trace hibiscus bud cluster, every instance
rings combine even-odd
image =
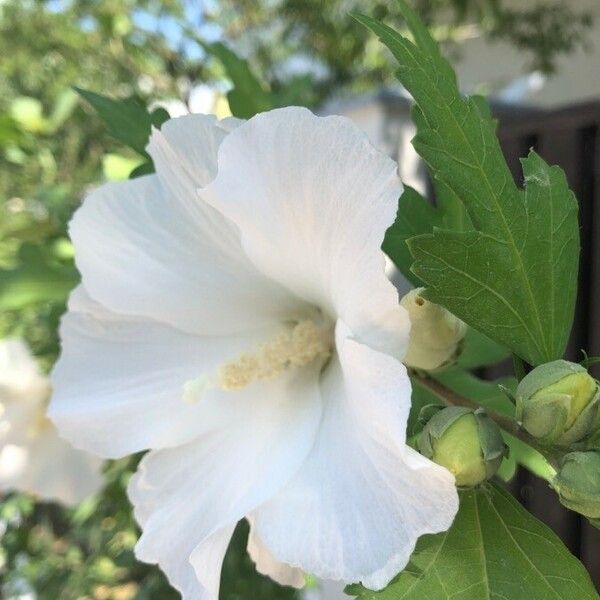
[[[600,403],[600,389],[597,382],[582,365],[562,360],[557,360],[537,367],[522,379],[516,391],[516,417],[524,429],[543,444],[564,447],[568,447],[586,437],[596,428]]]
[[[419,438],[419,450],[423,455],[452,472],[458,487],[474,487],[491,478],[497,471],[507,451],[507,447],[495,422],[490,419],[483,409],[472,410],[464,407],[447,407],[436,413],[425,426]]]
[[[459,319],[443,307],[429,301],[423,297],[424,288],[417,288],[412,290],[402,298],[401,305],[408,311],[411,323],[411,329],[408,349],[403,362],[411,368],[427,371],[436,371],[451,365],[456,359],[460,352],[467,327],[464,322]]]
[[[564,506],[589,518],[595,526],[600,526],[600,452],[596,451],[578,452],[567,453],[563,458],[558,472],[552,483],[559,496],[561,502]]]

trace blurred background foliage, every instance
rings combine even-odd
[[[296,71],[313,73],[317,96],[321,99],[346,91],[367,91],[392,82],[394,66],[379,49],[376,40],[358,23],[347,17],[349,12],[359,12],[377,18],[402,31],[403,23],[393,1],[377,0],[236,0],[222,0],[207,12],[206,19],[222,26],[225,37],[254,60],[261,73],[275,79],[284,79]],[[451,53],[460,54],[460,43],[476,37],[508,41],[529,56],[529,69],[552,73],[561,54],[575,50],[586,41],[583,33],[592,25],[592,15],[587,11],[570,8],[569,3],[558,0],[542,0],[534,2],[508,2],[504,0],[415,0],[413,4],[439,41],[443,42]]]
[[[300,104],[315,107],[331,98],[380,88],[392,79],[392,67],[368,32],[347,16],[355,8],[399,25],[392,3],[369,0],[214,0],[205,3],[179,0],[0,0],[0,279],[0,337],[17,336],[26,339],[46,370],[50,369],[58,353],[57,327],[69,292],[78,280],[66,226],[87,188],[107,179],[125,179],[133,169],[151,168],[145,156],[111,137],[91,106],[74,93],[73,86],[114,98],[129,98],[130,106],[146,107],[160,101],[189,107],[197,84],[208,84],[215,90],[209,109],[245,117],[277,105]],[[72,510],[40,502],[21,494],[6,494],[0,502],[0,598],[123,600],[178,597],[156,568],[136,562],[132,552],[138,534],[125,494],[126,483],[139,457],[108,463],[104,490]],[[501,0],[419,0],[416,4],[441,40],[458,53],[461,40],[480,35],[508,40],[527,53],[534,67],[550,73],[558,56],[583,44],[591,16],[568,9],[568,3],[551,1],[508,8]],[[244,550],[247,529],[239,527],[224,565],[222,598],[292,599],[297,595],[256,574]],[[157,126],[167,114],[155,110],[150,117]]]

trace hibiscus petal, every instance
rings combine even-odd
[[[83,283],[92,297],[115,312],[137,315],[167,323],[184,331],[207,335],[225,334],[252,328],[279,316],[287,316],[299,303],[280,286],[268,280],[255,269],[235,245],[229,244],[222,230],[203,220],[199,210],[196,219],[181,207],[182,203],[166,196],[157,176],[152,175],[129,181],[103,185],[88,196],[71,221],[70,234],[75,247],[76,264],[82,276]],[[200,200],[195,196],[190,200],[199,204]],[[225,240],[218,246],[215,239]],[[215,235],[207,235],[209,229]]]
[[[229,527],[225,527],[215,532],[193,550],[188,561],[180,562],[176,568],[181,569],[179,576],[174,576],[172,581],[186,581],[180,589],[184,599],[203,600],[217,600],[219,596],[220,580],[223,561],[230,541],[235,529],[235,525]],[[174,556],[173,560],[180,560],[180,556]]]
[[[38,364],[27,345],[21,339],[8,339],[0,341],[0,490],[17,490],[35,494],[47,500],[57,500],[66,504],[75,504],[98,489],[102,482],[100,474],[101,461],[97,458],[74,449],[58,437],[56,430],[44,415],[45,407],[50,391],[50,381],[40,370]]]
[[[101,474],[102,461],[96,457],[75,449],[59,437],[57,431],[50,423],[46,423],[43,430],[22,445],[6,445],[0,451],[0,490],[10,490],[14,489],[34,494],[46,500],[57,501],[67,505],[74,505],[99,489],[103,481]]]
[[[47,390],[47,382],[43,376],[35,359],[26,344],[18,338],[9,338],[0,341],[0,403],[5,395],[15,395],[23,393],[27,396],[36,395],[43,397]]]
[[[328,312],[331,317],[340,316],[352,329],[357,337],[382,350],[402,356],[406,349],[409,327],[408,315],[398,305],[398,298],[395,290],[384,274],[384,256],[380,249],[386,229],[394,222],[401,188],[396,166],[391,159],[374,149],[362,132],[347,119],[340,117],[317,117],[306,109],[291,107],[257,115],[231,132],[219,147],[217,177],[199,193],[213,206],[239,226],[243,247],[250,258],[263,273],[282,284],[296,295]]]
[[[222,362],[233,358],[272,335],[272,329],[260,329],[243,335],[216,337],[200,337],[186,334],[168,325],[147,319],[128,317],[113,313],[90,299],[83,287],[78,287],[71,296],[69,310],[61,324],[62,352],[52,374],[54,392],[48,415],[72,444],[106,457],[119,457],[148,448],[159,448],[180,445],[223,423],[243,419],[253,406],[246,401],[244,392],[234,394],[215,389],[206,391],[196,402],[183,401],[183,385],[203,374],[212,374]]]
[[[250,529],[247,546],[247,550],[249,555],[254,562],[257,572],[267,576],[281,585],[290,586],[297,588],[302,588],[305,583],[305,575],[301,569],[298,569],[276,560],[274,558],[257,534],[250,518]]]
[[[134,507],[135,515],[144,532],[136,547],[136,554],[143,561],[159,564],[176,588],[183,591],[190,587],[190,571],[184,566],[191,560],[196,573],[208,578],[214,567],[210,554],[200,549],[214,533],[231,526],[280,489],[297,471],[311,448],[321,413],[316,370],[307,369],[288,373],[271,381],[253,384],[243,391],[229,394],[244,394],[248,408],[242,419],[178,448],[152,451],[145,456],[129,487],[129,495]]]
[[[217,120],[213,115],[192,114],[169,120],[163,124],[160,130],[154,129],[147,149],[153,160],[157,174],[165,191],[166,202],[173,203],[175,211],[184,211],[197,226],[199,235],[205,240],[209,240],[227,256],[234,258],[241,253],[239,235],[235,226],[207,203],[198,200],[197,190],[210,182],[217,173],[217,152],[222,141],[241,121],[236,120],[232,123]]]
[[[327,371],[322,386],[324,413],[320,430],[314,447],[297,476],[281,491],[252,514],[257,533],[275,558],[326,579],[357,581],[376,589],[382,588],[406,565],[419,535],[442,531],[450,526],[458,508],[458,499],[452,475],[446,470],[423,458],[405,445],[405,430],[410,401],[410,384],[404,367],[393,358],[375,351],[347,337],[349,332],[342,323],[338,323],[336,334],[339,358]]]

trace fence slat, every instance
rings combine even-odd
[[[550,164],[557,164],[565,170],[570,185],[579,200],[582,250],[580,264],[577,310],[567,354],[573,361],[581,358],[580,350],[585,349],[591,354],[600,354],[600,102],[530,115],[504,109],[498,114],[501,143],[509,165],[518,183],[522,180],[518,160],[532,145]],[[600,532],[575,514],[562,508],[546,483],[537,479],[528,472],[521,470],[510,488],[526,507],[536,516],[553,528],[573,553],[580,557],[589,570],[596,584],[600,589]],[[487,371],[487,375],[497,376],[511,369],[507,363]],[[600,375],[598,367],[594,375]]]

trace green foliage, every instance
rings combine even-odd
[[[509,415],[514,414],[514,407],[503,392],[500,386],[510,389],[516,387],[516,383],[513,378],[507,377],[493,381],[483,380],[470,373],[456,366],[440,373],[435,373],[435,379],[454,392],[472,400],[481,406]],[[413,385],[413,393],[411,407],[411,415],[409,419],[409,431],[413,431],[412,427],[416,426],[419,413],[423,407],[433,404],[442,405],[441,399],[423,386],[419,377],[414,377],[412,381]]]
[[[113,137],[134,150],[139,154],[149,159],[145,149],[153,126],[159,128],[169,117],[168,113],[160,107],[151,113],[147,110],[145,105],[135,97],[131,97],[123,99],[114,99],[86,90],[75,88],[76,92],[89,102],[107,126],[109,132]]]
[[[390,49],[399,63],[398,77],[415,99],[414,117],[418,133],[413,143],[436,179],[462,202],[474,228],[466,231],[434,228],[433,233],[411,238],[408,244],[414,260],[412,272],[428,286],[427,298],[443,305],[470,325],[511,350],[532,364],[539,364],[562,356],[570,332],[575,302],[579,238],[576,200],[568,188],[564,174],[558,167],[550,167],[533,152],[522,162],[527,188],[519,190],[513,180],[495,134],[495,125],[477,99],[461,97],[454,73],[428,32],[405,3],[399,4],[407,19],[416,44],[372,18],[357,16],[358,20],[373,30]]]
[[[168,584],[161,572],[150,565],[138,563],[133,554],[133,548],[138,537],[138,531],[131,514],[126,494],[126,485],[139,457],[109,463],[105,471],[105,487],[102,492],[88,499],[73,509],[66,510],[54,504],[32,502],[30,498],[20,495],[11,495],[0,504],[0,519],[7,527],[2,539],[2,566],[0,570],[0,596],[9,598],[18,592],[35,591],[40,600],[92,598],[160,599],[175,600],[180,597]]]
[[[18,97],[13,100],[10,107],[11,118],[25,131],[33,133],[45,134],[50,135],[55,133],[71,115],[76,105],[76,96],[71,90],[65,90],[56,100],[49,116],[43,115],[43,105],[39,99],[25,96]]]
[[[457,366],[456,367],[435,375],[436,379],[450,390],[486,408],[512,418],[515,416],[515,406],[508,398],[507,393],[514,393],[517,383],[513,377],[507,377],[492,381],[483,380]],[[515,476],[517,465],[522,465],[540,478],[550,481],[554,475],[554,470],[545,458],[539,452],[520,440],[509,434],[503,432],[504,439],[509,447],[509,452],[502,464],[498,475],[507,482]],[[418,423],[419,414],[423,408],[432,405],[443,406],[440,398],[424,387],[418,378],[413,378],[413,388],[411,410],[409,418],[408,431],[411,435],[418,433],[422,426]]]
[[[162,108],[148,113],[149,86],[152,99],[180,96],[179,84],[187,78],[197,81],[202,69],[173,50],[161,32],[147,32],[134,25],[133,11],[152,10],[180,19],[180,0],[123,1],[91,2],[80,0],[64,3],[64,10],[53,12],[44,3],[9,0],[0,6],[0,128],[0,337],[16,336],[26,339],[46,372],[51,368],[59,352],[58,327],[69,291],[79,281],[65,229],[86,188],[101,181],[103,175],[120,178],[138,163],[131,177],[154,170],[144,151],[151,124],[158,128],[168,115]],[[118,599],[165,600],[180,598],[157,567],[137,562],[132,551],[139,535],[125,491],[126,484],[137,463],[137,458],[107,464],[104,490],[72,510],[38,501],[29,496],[18,494],[4,495],[0,501],[0,598],[13,598],[33,591],[40,600]],[[223,597],[242,599],[255,590],[259,598],[295,598],[295,592],[280,587],[257,573],[245,550],[244,528],[236,534],[225,561],[222,579]],[[83,89],[93,88],[127,100],[115,100],[90,92],[82,92],[102,117],[97,119],[71,88],[73,84]],[[104,134],[106,124],[115,141]],[[146,87],[137,85],[144,78]]]
[[[154,171],[145,148],[152,125],[159,128],[167,115],[163,109],[147,111],[149,100],[183,95],[191,82],[223,76],[233,84],[228,97],[234,115],[245,118],[269,108],[291,104],[313,105],[347,85],[361,90],[388,80],[392,71],[358,23],[348,19],[339,2],[281,0],[275,3],[237,2],[237,17],[242,20],[256,9],[262,17],[275,11],[282,33],[276,44],[254,35],[239,56],[223,43],[202,44],[209,56],[197,61],[188,59],[159,28],[153,31],[139,26],[135,18],[142,10],[181,24],[187,18],[181,0],[71,0],[55,11],[45,2],[6,0],[0,4],[0,143],[0,335],[25,337],[46,371],[50,369],[59,351],[57,328],[69,292],[78,280],[65,227],[87,187],[107,178],[134,177]],[[16,493],[0,500],[0,526],[4,529],[0,554],[0,597],[13,597],[34,590],[40,600],[103,598],[147,600],[179,598],[157,567],[137,562],[132,551],[139,534],[124,490],[137,462],[137,457],[107,464],[104,490],[70,511]],[[581,586],[571,597],[592,597],[586,576],[555,538],[494,487],[464,495],[459,518],[450,533],[423,538],[410,566],[380,598],[414,597],[403,593],[431,590],[431,598],[444,598],[434,573],[448,574],[449,585],[468,585],[468,580],[482,579],[462,595],[501,583],[497,561],[515,561],[519,548],[540,545],[530,559],[518,567],[527,585]],[[500,216],[513,215],[506,230],[513,233],[519,218],[500,202],[494,214],[485,215],[478,195],[464,196],[466,186],[485,183],[461,164],[471,181],[435,178],[437,206],[431,206],[413,190],[406,189],[397,223],[387,233],[384,248],[414,284],[430,283],[433,259],[421,257],[421,268],[413,272],[407,239],[428,240],[435,251],[449,240],[440,230],[480,235],[499,257],[508,240],[497,232]],[[408,12],[417,46],[401,43],[424,63],[402,77],[430,77],[428,89],[444,111],[438,138],[431,132],[428,99],[420,98],[420,148],[439,175],[457,158],[463,160],[467,146],[458,144],[447,156],[444,136],[455,107],[461,107],[473,138],[483,135],[494,156],[493,130],[480,99],[465,104],[451,85],[440,94],[436,86],[455,82],[450,68],[442,60],[431,38]],[[491,330],[476,310],[458,367],[435,375],[445,386],[489,408],[513,417],[514,408],[496,382],[484,382],[466,371],[499,361],[518,343]],[[529,181],[527,193],[498,188],[498,197],[526,205],[532,231],[565,247],[555,274],[567,264],[575,272],[568,236],[549,238],[536,206],[559,206],[567,194],[562,177],[533,156],[524,164]],[[258,575],[245,551],[247,525],[239,525],[224,563],[221,597],[228,599],[295,599],[299,594]],[[537,346],[528,338],[524,358],[557,350],[565,333],[573,288],[568,284],[547,298],[565,311],[551,313],[556,329]],[[507,479],[519,463],[548,479],[553,474],[544,458],[521,441],[505,436],[512,450],[501,471]],[[564,52],[578,43],[566,35],[584,23],[563,11],[555,43],[538,54],[550,70],[556,48]],[[277,72],[277,67],[301,46],[326,72],[318,77]],[[473,1],[453,0],[457,28],[467,19],[485,22]],[[439,398],[415,384],[410,428],[421,406],[439,402]],[[497,35],[519,35],[518,44],[530,43],[517,21]],[[542,40],[554,17],[547,11],[532,39]],[[431,20],[442,0],[418,3]],[[540,251],[521,240],[525,263]],[[563,580],[540,575],[546,568],[568,573]],[[216,19],[226,23],[228,0],[218,5]],[[374,14],[382,19],[390,9],[374,0]],[[497,528],[501,533],[498,549],[488,542]],[[504,180],[492,168],[493,184]],[[73,84],[88,103],[77,101]],[[497,24],[508,23],[501,14],[494,15]],[[515,383],[512,379],[500,382],[511,390]],[[259,39],[259,51],[246,51]],[[441,281],[438,298],[448,293]],[[572,227],[572,217],[566,216],[563,226]],[[552,213],[558,226],[563,215]],[[546,191],[562,188],[546,199]],[[399,11],[389,15],[399,23]],[[521,315],[528,325],[532,314]],[[91,117],[90,104],[100,118]],[[482,3],[501,7],[496,0]],[[512,13],[528,15],[527,8]],[[188,41],[199,37],[188,32]]]
[[[454,392],[472,400],[481,406],[512,418],[515,418],[515,407],[506,394],[515,392],[517,384],[516,378],[507,377],[494,381],[485,381],[468,372],[455,368],[439,375],[438,380]],[[509,453],[502,465],[499,476],[508,481],[514,476],[517,466],[521,465],[539,477],[549,481],[554,474],[554,470],[543,455],[515,437],[503,431],[505,441],[509,447]]]
[[[436,209],[415,190],[409,186],[405,186],[404,191],[400,199],[399,205],[395,222],[386,232],[382,248],[385,253],[390,257],[403,275],[417,287],[423,286],[423,281],[410,269],[413,260],[406,241],[419,235],[432,233],[434,227],[440,226],[442,222],[440,211]]]
[[[361,600],[446,600],[451,597],[472,600],[508,599],[571,598],[595,600],[598,596],[584,568],[569,552],[553,532],[523,509],[513,497],[496,485],[490,484],[478,489],[461,492],[460,510],[450,530],[442,534],[422,536],[408,566],[383,592],[373,592],[358,586],[352,586],[346,590]]]
[[[40,247],[26,242],[21,246],[18,259],[20,263],[14,268],[0,272],[0,310],[9,310],[22,308],[32,304],[43,302],[65,302],[68,295],[79,279],[78,274],[72,264],[61,264],[44,255]]]
[[[234,533],[229,550],[225,558],[221,580],[220,597],[226,600],[245,600],[249,598],[256,600],[296,600],[301,595],[293,588],[280,586],[268,578],[257,574],[254,564],[246,551],[246,546],[249,528],[247,522],[243,521],[239,524]]]
[[[225,72],[233,87],[227,94],[229,105],[233,115],[239,118],[249,118],[255,114],[273,108],[272,99],[265,86],[251,70],[247,61],[241,58],[220,41],[210,44],[204,44],[205,50],[219,60],[223,65]]]
[[[18,592],[35,591],[39,600],[78,600],[82,598],[117,600],[176,600],[181,597],[168,583],[161,571],[154,566],[138,562],[134,557],[133,548],[139,536],[139,530],[133,518],[126,493],[127,483],[140,458],[136,456],[108,463],[105,470],[105,488],[73,509],[64,509],[55,504],[35,503],[31,497],[15,494],[9,496],[0,503],[0,522],[6,525],[0,552],[0,598],[10,598]],[[297,596],[296,590],[281,587],[255,571],[254,565],[246,553],[247,525],[242,522],[236,531],[225,559],[221,581],[221,597],[228,600],[243,600],[251,596],[259,600],[294,600]]]
[[[469,328],[466,333],[462,351],[457,361],[458,366],[467,369],[474,369],[495,364],[509,357],[508,350],[473,328]]]
[[[273,0],[268,2],[257,0],[220,0],[219,4],[206,11],[206,18],[224,28],[224,35],[231,43],[233,48],[252,58],[258,72],[272,81],[279,80],[279,86],[288,87],[290,70],[282,68],[288,60],[300,57],[319,75],[314,82],[315,90],[322,99],[345,92],[364,92],[393,82],[393,69],[372,43],[368,33],[347,17],[349,12],[359,11],[385,21],[397,28],[404,27],[404,21],[395,3],[383,0]],[[591,12],[568,3],[555,0],[516,3],[509,0],[416,0],[414,4],[419,14],[436,35],[455,55],[460,55],[462,44],[476,36],[488,40],[508,42],[519,48],[522,56],[528,58],[526,69],[553,72],[561,55],[583,48],[592,21]]]
[[[230,109],[233,115],[239,118],[247,119],[258,113],[274,108],[291,105],[301,105],[310,106],[316,103],[316,98],[313,89],[313,78],[309,75],[297,76],[288,80],[283,88],[274,83],[273,87],[266,86],[252,70],[249,61],[238,55],[222,42],[208,43],[200,42],[207,53],[217,59],[224,69],[226,77],[232,83],[232,88],[227,94]]]
[[[90,117],[89,111],[71,89],[73,85],[119,97],[137,96],[144,100],[180,96],[179,87],[182,81],[199,79],[203,73],[202,66],[178,53],[163,30],[139,27],[134,18],[143,12],[159,22],[162,17],[176,23],[184,18],[182,0],[108,0],[101,2],[74,0],[60,3],[61,8],[45,0],[36,1],[6,0],[0,7],[0,116],[0,204],[12,198],[37,199],[50,188],[60,189],[70,213],[78,203],[85,187],[100,180],[103,155],[118,147],[107,140],[101,121]]]
[[[26,339],[38,357],[42,358],[44,366],[50,367],[58,351],[57,327],[59,318],[63,311],[68,293],[79,279],[74,267],[70,242],[66,238],[66,221],[71,212],[65,188],[51,187],[40,191],[38,197],[27,200],[14,198],[0,206],[0,337],[17,336]]]

